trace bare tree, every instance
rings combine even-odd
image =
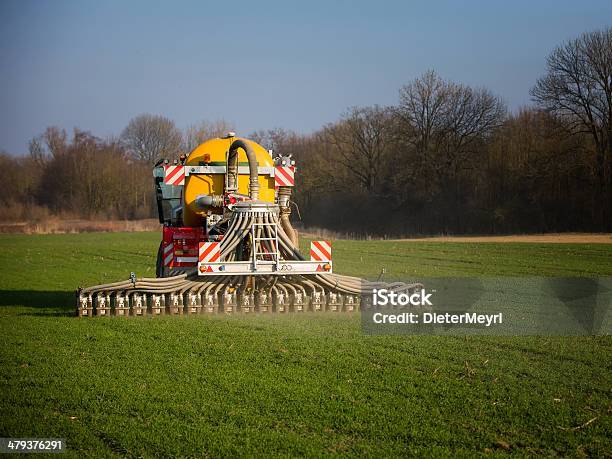
[[[593,140],[596,152],[596,171],[600,191],[604,200],[601,219],[604,225],[610,226],[610,206],[612,202],[612,27],[603,30],[585,33],[579,37],[568,41],[554,50],[547,58],[547,73],[538,80],[531,92],[534,99],[541,107],[565,120],[572,133],[587,133]]]
[[[51,158],[57,158],[63,154],[67,148],[67,134],[65,130],[54,126],[47,127],[44,133],[36,136],[30,140],[28,147],[30,156],[35,163],[39,165],[43,165]]]
[[[420,155],[427,156],[429,151],[435,147],[436,139],[443,129],[443,121],[445,108],[448,98],[448,85],[431,69],[421,77],[404,86],[400,90],[400,103],[397,112],[404,125],[405,137],[416,149]]]
[[[434,71],[429,71],[419,78],[400,89],[400,102],[397,113],[402,125],[403,136],[415,149],[421,160],[434,163],[441,172],[448,172],[461,166],[474,151],[474,146],[502,123],[505,117],[506,111],[504,102],[486,89],[476,89],[463,85],[442,80]]]
[[[282,151],[286,149],[288,144],[296,138],[296,133],[280,128],[273,128],[275,129],[259,130],[250,134],[249,138],[253,140],[267,149],[283,154],[294,153],[290,151]]]
[[[40,135],[37,135],[30,140],[28,144],[28,149],[30,157],[36,166],[43,167],[47,163],[48,159],[48,155]]]
[[[159,115],[142,114],[132,119],[123,131],[120,138],[131,156],[135,159],[151,163],[163,157],[170,157],[178,155],[181,150],[182,137],[181,133],[172,120]]]
[[[202,143],[210,139],[224,136],[230,131],[232,131],[232,124],[222,119],[212,122],[204,120],[197,124],[188,126],[185,131],[183,141],[183,147],[186,152],[190,152]]]
[[[385,156],[389,153],[389,149],[392,139],[392,130],[391,113],[389,109],[377,106],[360,108],[351,108],[338,123],[326,126],[323,131],[322,136],[323,141],[333,146],[334,160],[343,165],[366,191],[372,192],[379,183],[380,177]]]
[[[445,157],[446,163],[442,166],[448,169],[455,167],[455,174],[458,168],[470,161],[477,152],[483,140],[491,135],[502,123],[506,116],[506,107],[502,100],[494,95],[488,90],[484,88],[471,88],[463,85],[448,83],[448,99],[444,110],[443,123],[444,127],[443,136],[443,145],[446,151]]]

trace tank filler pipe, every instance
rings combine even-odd
[[[256,200],[258,199],[259,188],[258,173],[258,164],[255,151],[253,149],[248,143],[239,139],[233,142],[230,146],[227,162],[228,192],[236,192],[238,188],[238,148],[242,148],[246,153],[249,165],[250,180],[249,189],[249,195],[251,199]]]

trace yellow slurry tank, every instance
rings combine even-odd
[[[259,185],[259,200],[271,203],[275,202],[275,178],[266,172],[274,168],[274,162],[269,152],[258,144],[250,140],[236,137],[210,139],[200,145],[190,153],[185,162],[186,171],[190,171],[190,167],[209,166],[210,173],[187,175],[185,179],[184,194],[184,212],[183,219],[186,226],[194,227],[202,225],[205,217],[211,214],[219,214],[223,213],[223,207],[203,205],[197,199],[203,195],[214,196],[220,196],[224,194],[226,176],[223,170],[226,167],[230,145],[237,140],[241,140],[249,145],[255,153],[260,173],[258,177]],[[238,148],[238,165],[239,169],[237,194],[249,195],[249,174],[242,173],[249,165],[246,153],[243,148]]]

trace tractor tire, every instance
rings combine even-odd
[[[165,268],[163,262],[163,242],[160,242],[160,243],[157,256],[156,267],[156,276],[157,278],[161,278],[166,277],[165,274]]]

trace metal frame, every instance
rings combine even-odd
[[[226,166],[185,166],[185,176],[201,174],[226,174],[227,168]],[[258,166],[258,175],[267,175],[271,177],[275,177],[275,167],[271,166]],[[238,166],[238,175],[248,175],[250,170],[248,166]]]
[[[296,261],[286,261],[282,260],[274,261],[258,261],[256,267],[251,259],[246,261],[218,262],[209,263],[203,262],[198,262],[198,274],[203,276],[236,275],[286,275],[309,274],[327,274],[333,272],[332,262]],[[206,268],[212,268],[212,272],[200,272],[202,266]],[[326,265],[330,265],[330,269],[326,271],[322,268]]]
[[[274,223],[268,222],[253,223],[251,227],[251,239],[253,242],[253,252],[250,260],[238,261],[197,262],[197,269],[198,275],[206,276],[231,275],[277,275],[318,274],[333,273],[333,266],[331,260],[327,261],[315,261],[309,260],[297,261],[293,260],[289,261],[281,260],[279,250],[278,226]],[[274,245],[274,252],[257,252],[256,250],[258,241],[272,241]],[[256,228],[266,226],[273,229],[274,237],[256,237]],[[265,260],[258,258],[261,256],[272,256],[274,260]],[[324,269],[325,265],[329,265],[329,270]],[[204,272],[201,271],[201,267],[205,268]],[[206,270],[212,268],[210,272]]]

